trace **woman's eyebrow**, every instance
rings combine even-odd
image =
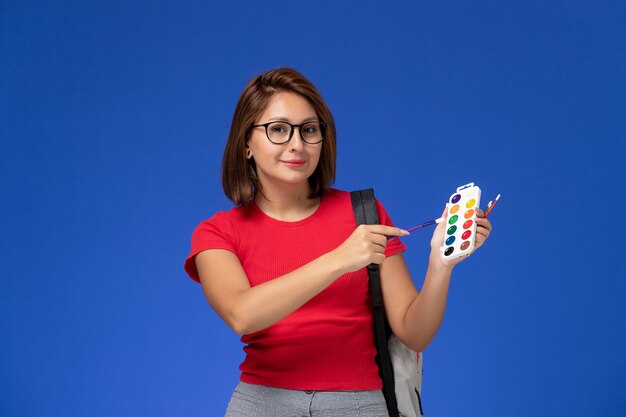
[[[272,117],[268,119],[268,122],[275,121],[285,121],[291,123],[292,123],[291,119],[287,117],[281,116],[275,116],[277,117]],[[313,121],[319,121],[317,116],[312,116],[302,120],[301,124],[302,123]]]

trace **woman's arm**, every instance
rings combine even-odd
[[[407,234],[399,228],[381,225],[363,225],[358,227],[346,241],[336,249],[289,273],[262,284],[251,287],[239,259],[230,251],[219,249],[207,250],[199,253],[195,259],[203,290],[209,303],[226,323],[238,334],[247,334],[267,328],[293,312],[319,293],[342,275],[362,268],[371,263],[381,264],[385,258],[384,252],[388,236],[394,235],[399,236]]]
[[[380,268],[381,282],[381,288],[386,315],[394,333],[402,342],[416,351],[423,351],[434,338],[442,322],[446,306],[448,290],[452,268],[442,268],[430,262],[422,289],[419,293],[413,283],[402,254],[396,254],[386,259]]]
[[[423,351],[434,338],[443,320],[451,274],[455,265],[462,261],[466,257],[461,257],[450,260],[444,260],[439,251],[444,238],[445,223],[440,223],[436,229],[431,240],[431,251],[428,268],[422,289],[419,294],[413,283],[402,254],[397,254],[386,259],[380,266],[381,284],[381,290],[386,314],[393,331],[402,342],[416,351]],[[475,246],[475,250],[482,246],[493,228],[481,210],[477,210],[477,226]]]

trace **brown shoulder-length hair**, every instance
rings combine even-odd
[[[316,87],[300,73],[290,68],[279,68],[267,72],[255,77],[247,84],[240,97],[236,106],[222,162],[222,185],[226,196],[238,206],[250,203],[261,189],[261,185],[256,172],[256,166],[253,159],[246,159],[246,144],[251,134],[252,126],[265,109],[271,97],[278,92],[293,92],[308,100],[316,112],[318,119],[327,125],[318,164],[314,172],[308,179],[311,187],[311,197],[319,196],[334,183],[335,175],[336,151],[336,128],[332,114]]]

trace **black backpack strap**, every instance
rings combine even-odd
[[[376,264],[371,264],[367,267],[369,278],[369,283],[372,300],[373,313],[375,336],[375,342],[377,350],[376,362],[379,368],[379,374],[383,382],[383,392],[390,417],[398,417],[399,415],[395,393],[394,375],[388,348],[388,343],[387,330],[388,326],[384,313],[381,292],[379,266]],[[374,196],[373,189],[367,189],[351,192],[351,196],[352,204],[357,225],[364,224],[378,224],[379,222],[376,204]]]

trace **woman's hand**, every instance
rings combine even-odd
[[[355,230],[341,245],[330,253],[338,263],[340,270],[344,273],[352,272],[363,268],[372,263],[376,264],[380,264],[384,261],[385,257],[384,253],[389,236],[403,236],[408,235],[408,232],[400,228],[383,225],[360,225]]]
[[[431,246],[430,263],[436,262],[435,263],[444,267],[451,269],[467,257],[468,256],[462,256],[452,259],[444,259],[440,249],[444,241],[447,222],[440,222],[433,234],[431,241]],[[473,253],[474,252],[483,245],[492,230],[492,226],[488,219],[484,218],[484,213],[479,207],[476,210],[476,234]],[[447,217],[447,206],[442,215],[443,219]]]
[[[475,251],[484,244],[489,235],[492,230],[492,226],[489,220],[486,218],[484,213],[482,209],[479,208],[476,210],[477,214],[476,224],[477,222],[476,236],[474,250]]]

